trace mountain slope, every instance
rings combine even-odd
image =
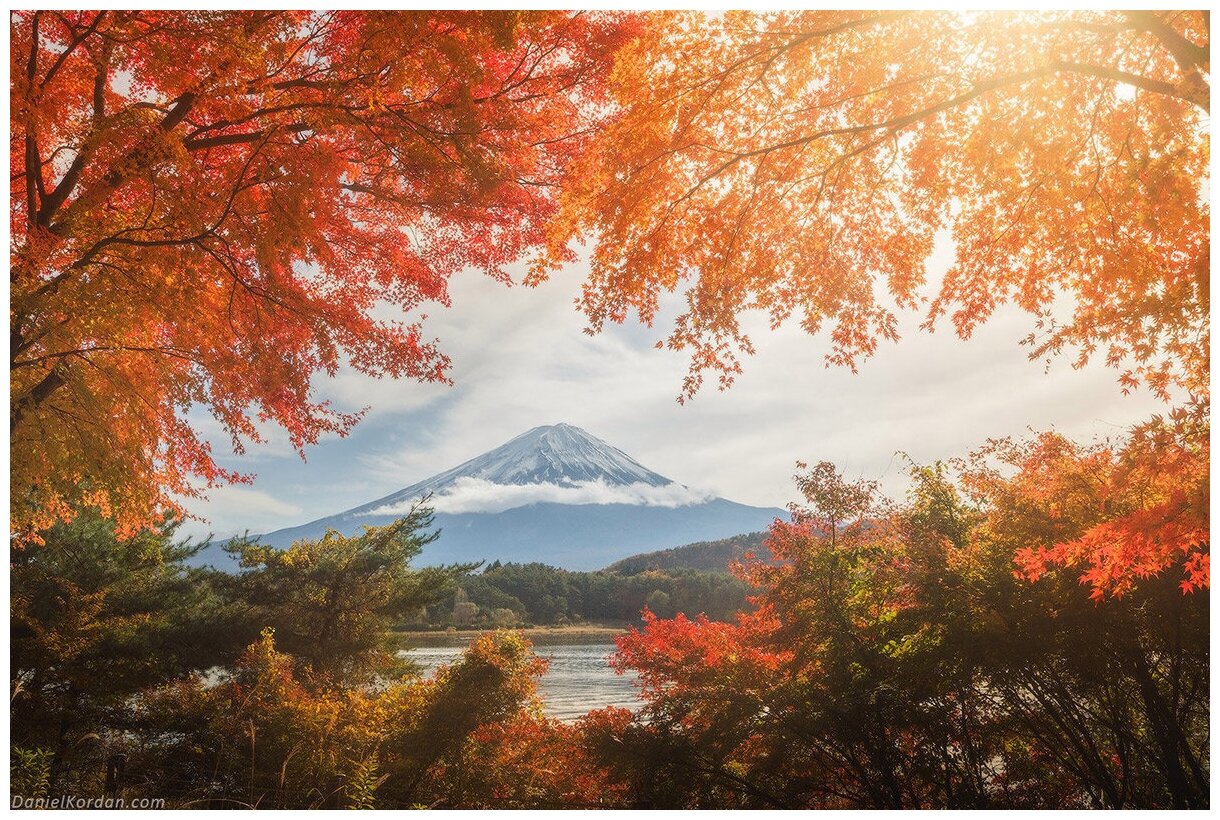
[[[763,545],[768,533],[759,531],[718,540],[692,543],[677,547],[630,556],[605,567],[605,571],[623,575],[633,575],[652,570],[691,569],[714,572],[729,573],[729,562],[739,560],[747,552],[753,552],[761,557],[770,554]]]
[[[531,429],[505,444],[453,468],[348,511],[263,535],[261,542],[284,548],[296,540],[320,538],[329,528],[353,535],[362,527],[387,525],[423,499],[436,511],[435,524],[441,531],[440,539],[426,547],[418,562],[424,565],[483,560],[537,561],[575,570],[596,569],[635,553],[762,530],[784,512],[777,508],[752,507],[695,491],[648,469],[622,451],[572,425],[559,424]],[[208,549],[205,562],[220,566],[227,562],[218,547]]]

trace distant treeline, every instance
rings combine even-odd
[[[621,560],[607,567],[608,571],[626,575],[632,575],[649,570],[692,569],[727,574],[731,563],[739,560],[747,553],[755,553],[760,558],[765,558],[768,552],[763,545],[768,535],[764,532],[755,532],[713,541],[697,542],[674,548],[635,555]]]
[[[710,620],[729,620],[746,606],[747,584],[723,571],[716,572],[675,566],[664,570],[572,572],[539,563],[502,563],[496,561],[480,574],[463,577],[453,597],[422,610],[416,622],[402,625],[406,627],[547,625],[586,622],[610,622],[621,623],[637,621],[644,606],[661,617],[706,615]]]

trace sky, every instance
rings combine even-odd
[[[303,462],[280,433],[268,431],[269,441],[227,458],[228,442],[204,411],[193,412],[192,421],[213,440],[222,465],[256,475],[253,484],[210,489],[208,500],[188,503],[187,511],[206,520],[189,522],[182,532],[200,537],[267,532],[334,514],[391,493],[480,454],[533,427],[561,422],[576,425],[631,455],[644,466],[698,491],[753,505],[782,507],[798,499],[792,480],[796,462],[833,461],[847,477],[877,480],[893,498],[906,490],[907,455],[919,464],[964,455],[990,437],[1027,435],[1031,430],[1055,429],[1078,440],[1115,435],[1166,407],[1145,391],[1123,396],[1114,370],[1098,362],[1076,371],[1067,356],[1032,363],[1018,341],[1031,331],[1034,318],[1012,307],[1002,308],[967,341],[956,337],[947,323],[932,334],[919,329],[920,312],[901,313],[901,340],[885,344],[853,374],[845,368],[826,368],[827,338],[805,334],[794,322],[772,333],[761,314],[745,322],[757,350],[732,388],[720,393],[712,377],[692,402],[676,402],[688,364],[684,353],[654,349],[667,330],[629,323],[590,337],[574,304],[586,271],[578,262],[535,289],[507,286],[466,270],[451,280],[452,308],[431,305],[425,327],[452,359],[452,386],[369,378],[348,370],[316,381],[318,393],[343,410],[368,408],[366,417],[344,438],[333,436],[308,449]],[[952,249],[943,240],[929,261],[928,279],[934,283],[951,261]]]

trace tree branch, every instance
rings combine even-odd
[[[48,227],[55,214],[62,205],[78,181],[92,153],[86,143],[77,154],[72,164],[59,183],[51,193],[43,197],[41,207],[37,213],[37,224],[41,227]]]
[[[183,146],[190,151],[204,150],[209,148],[230,145],[254,143],[264,139],[268,133],[267,128],[256,131],[222,135],[211,137],[184,140]],[[298,133],[310,130],[310,126],[305,123],[296,123],[277,129],[290,133]]]
[[[107,11],[100,11],[97,15],[81,34],[77,35],[59,56],[40,83],[40,88],[45,88],[79,45],[96,31],[102,20],[106,15]],[[61,19],[61,22],[67,23]]]
[[[1189,74],[1198,69],[1208,70],[1210,61],[1210,48],[1193,43],[1174,29],[1155,11],[1124,11],[1124,15],[1138,28],[1155,36],[1170,53],[1185,74]]]
[[[108,79],[108,72],[110,55],[108,47],[104,52],[103,58],[99,60],[94,82],[93,95],[93,114],[92,118],[94,129],[100,128],[105,115],[105,92]]]
[[[30,55],[27,61],[27,78],[29,85],[28,93],[32,91],[34,75],[36,75],[40,33],[39,28],[40,19],[42,11],[35,11],[32,18]]]
[[[35,132],[35,123],[32,110],[26,111],[25,160],[27,224],[31,229],[34,224],[39,200],[45,193],[41,172],[41,159]],[[39,44],[39,24],[41,11],[35,11],[32,20],[31,46],[26,68],[27,78],[26,99],[28,107],[33,108],[31,98],[33,86],[33,79],[36,73]]]
[[[965,104],[981,96],[1007,86],[1020,84],[1061,72],[1077,73],[1131,85],[1152,92],[1172,96],[1194,104],[1208,112],[1209,101],[1170,83],[1110,68],[1066,61],[1053,61],[1033,69],[993,78],[975,84],[970,90],[925,108],[880,122],[826,129],[778,143],[742,152],[733,152],[729,158],[701,178],[681,197],[672,204],[669,211],[689,198],[707,182],[744,160],[789,148],[798,147],[830,137],[852,135],[880,131],[892,134],[919,121]]]
[[[1186,88],[1164,81],[1154,79],[1112,68],[1068,61],[1054,61],[1047,67],[1060,71],[1084,74],[1133,86],[1151,92],[1176,97],[1200,107],[1204,112],[1209,112],[1210,98],[1205,91],[1201,93],[1193,84]]]
[[[36,139],[33,133],[33,121],[27,123],[27,132],[25,138],[25,178],[27,217],[27,224],[31,229],[35,225],[38,211],[38,203],[45,194],[45,190],[42,178],[39,152]]]
[[[36,408],[66,383],[61,373],[59,367],[55,367],[27,393],[18,400],[13,403],[10,420],[10,434],[16,429],[28,410]]]
[[[53,219],[76,185],[93,152],[86,143],[80,151],[66,174],[54,191],[46,197],[38,214],[38,225],[50,228]],[[163,134],[173,130],[188,114],[196,99],[194,92],[187,91],[183,93],[162,120],[158,127]],[[108,193],[124,181],[125,173],[121,169],[131,165],[138,157],[145,145],[130,154],[102,179],[99,184],[91,193],[91,198],[95,199]]]

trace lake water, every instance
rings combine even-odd
[[[549,661],[548,670],[538,683],[546,715],[565,721],[575,720],[590,710],[611,706],[636,709],[641,705],[634,672],[618,675],[609,665],[607,659],[615,650],[615,645],[608,643],[534,646],[535,653]],[[439,665],[453,663],[465,649],[465,645],[420,647],[406,650],[402,653],[416,663],[424,674],[431,674]]]

